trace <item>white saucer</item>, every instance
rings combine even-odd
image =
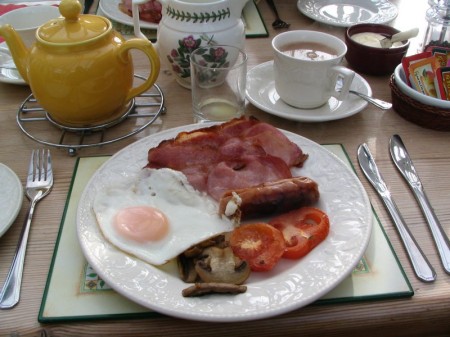
[[[297,5],[299,11],[308,17],[319,22],[335,26],[346,27],[360,23],[386,23],[392,21],[398,14],[398,8],[393,4],[386,0],[373,0],[369,1],[353,0],[298,0]]]
[[[6,232],[15,220],[21,208],[23,199],[23,188],[20,180],[12,170],[4,164],[0,163],[0,233],[0,237]]]
[[[7,46],[5,42],[1,42],[0,45],[0,82],[15,84],[22,85],[28,85],[23,79],[16,68],[10,68],[14,66],[14,64],[11,55]],[[3,67],[2,66],[6,66],[7,68]]]
[[[368,103],[355,95],[349,94],[348,98],[344,101],[338,101],[335,97],[330,98],[327,104],[315,109],[301,109],[293,107],[283,102],[276,91],[275,86],[273,72],[273,61],[260,64],[249,70],[247,77],[247,84],[246,95],[248,100],[254,105],[262,110],[274,115],[291,120],[305,122],[321,122],[335,120],[345,118],[354,115],[366,107]],[[365,79],[356,73],[350,89],[372,96],[372,92],[370,86]]]
[[[116,21],[126,25],[133,26],[133,19],[129,16],[121,11],[118,7],[122,0],[100,0],[99,5],[99,9],[109,18]],[[150,29],[158,29],[158,24],[140,20],[139,22],[141,28]]]

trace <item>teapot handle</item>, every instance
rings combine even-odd
[[[126,99],[127,102],[133,98],[146,91],[155,83],[160,71],[160,61],[159,56],[157,52],[152,43],[145,39],[135,38],[128,40],[119,47],[118,54],[119,56],[124,63],[129,63],[129,56],[128,51],[131,49],[137,49],[141,51],[148,57],[150,65],[150,72],[149,76],[145,82],[136,87],[132,87],[128,93]]]

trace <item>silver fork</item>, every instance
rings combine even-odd
[[[0,293],[0,309],[8,309],[13,307],[19,302],[22,277],[24,263],[27,244],[31,222],[36,204],[49,193],[53,183],[53,176],[50,152],[49,150],[33,150],[30,162],[26,185],[26,194],[31,203],[29,209],[20,237],[18,245],[9,271],[4,285]]]
[[[273,28],[278,29],[283,28],[287,28],[291,25],[280,19],[278,12],[273,0],[267,0],[267,2],[269,6],[274,13],[276,17],[276,19],[272,24]]]

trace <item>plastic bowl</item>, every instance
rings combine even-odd
[[[392,74],[396,66],[401,63],[402,58],[406,53],[410,45],[409,41],[405,41],[400,47],[380,48],[363,45],[355,41],[350,37],[355,34],[368,32],[377,33],[386,36],[392,36],[400,31],[390,26],[379,24],[357,24],[346,29],[345,40],[348,50],[346,54],[346,59],[349,64],[355,71],[371,75],[383,75]]]

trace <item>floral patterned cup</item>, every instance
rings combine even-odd
[[[190,56],[190,67],[192,99],[193,103],[194,121],[198,123],[212,121],[225,121],[244,115],[245,105],[245,94],[247,67],[247,55],[240,49],[233,46],[218,45],[199,48],[192,52]]]

